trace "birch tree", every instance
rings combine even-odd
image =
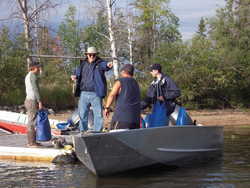
[[[18,6],[19,11],[16,12],[12,14],[14,16],[12,17],[18,18],[23,20],[23,24],[25,41],[25,48],[28,54],[27,59],[27,64],[28,66],[31,60],[29,56],[29,55],[32,51],[32,28],[33,30],[35,23],[36,25],[35,20],[37,20],[38,15],[47,9],[56,7],[58,4],[55,3],[55,1],[49,0],[36,0],[36,6],[34,7],[32,7],[31,2],[28,0],[16,0]]]
[[[25,47],[28,53],[29,52],[31,51],[31,37],[30,32],[31,28],[30,24],[31,24],[29,16],[28,6],[27,4],[27,0],[17,0],[18,3],[21,10],[21,11],[23,22],[25,41]],[[27,67],[30,63],[30,60],[31,62],[29,55],[27,58]]]
[[[106,0],[107,12],[108,23],[109,37],[111,49],[111,55],[113,63],[113,67],[114,73],[116,80],[119,76],[119,64],[117,58],[117,54],[116,43],[114,34],[113,25],[113,19],[112,10],[113,6],[116,1],[117,0]]]
[[[133,64],[133,42],[132,35],[132,31],[131,27],[128,27],[128,36],[129,50],[130,64]]]
[[[128,12],[127,19],[128,37],[129,53],[130,64],[133,64],[133,40],[134,24],[133,14],[132,11],[126,11]]]

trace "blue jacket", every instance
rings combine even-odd
[[[166,101],[170,100],[174,100],[181,95],[181,91],[180,90],[174,81],[169,77],[163,74],[161,79],[159,80],[155,80],[153,81],[148,89],[147,93],[147,97],[148,97],[152,98],[154,102],[153,102],[154,104],[156,98],[160,96],[163,96]]]
[[[167,115],[170,115],[173,111],[175,107],[175,99],[181,95],[181,91],[180,90],[174,81],[169,77],[163,74],[161,79],[159,80],[154,80],[148,88],[146,97],[141,103],[141,109],[145,109],[147,107],[151,104],[155,104],[157,102],[157,98],[160,96],[163,96],[165,105],[166,105],[167,109]]]
[[[103,98],[106,96],[107,90],[107,84],[105,75],[105,71],[109,71],[111,69],[107,66],[107,62],[97,57],[96,61],[94,62],[95,66],[94,71],[94,79],[95,91],[98,96],[102,98]],[[82,74],[82,68],[83,68],[85,63],[89,63],[87,61],[87,59],[80,61],[80,66],[78,67],[77,68],[74,73],[77,77],[77,85],[79,86],[81,82],[82,77],[81,72]]]

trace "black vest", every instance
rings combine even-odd
[[[117,80],[119,80],[121,84],[121,91],[117,97],[115,110],[113,116],[112,121],[118,122],[135,123],[140,123],[140,91],[139,86],[137,82],[134,78],[121,78]]]

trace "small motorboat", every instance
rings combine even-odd
[[[10,133],[25,134],[27,133],[27,128],[28,118],[26,114],[19,113],[8,111],[4,111],[0,110],[0,129],[10,132]],[[50,124],[51,128],[57,127],[55,126],[61,122],[58,120],[53,119],[49,119]],[[57,135],[61,133],[58,130],[54,129],[53,128],[52,132],[53,135]]]
[[[222,153],[223,143],[223,127],[219,126],[202,126],[190,125],[188,126],[169,126],[150,128],[145,128],[130,130],[118,130],[114,132],[85,134],[73,136],[73,142],[76,154],[79,160],[93,173],[98,176],[105,176],[130,170],[159,164],[166,165],[180,165],[186,162],[196,161],[198,159],[216,156],[220,155]]]

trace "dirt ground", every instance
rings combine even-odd
[[[197,123],[199,124],[208,125],[212,125],[231,126],[243,126],[250,125],[250,112],[239,111],[229,110],[203,110],[201,111],[189,111],[189,113],[193,120],[197,120]]]
[[[250,111],[245,111],[225,110],[206,110],[192,111],[193,110],[189,111],[188,112],[192,118],[192,119],[197,121],[197,124],[210,125],[218,125],[234,127],[237,126],[243,126],[250,125]],[[72,112],[73,111],[68,111],[66,112],[59,112],[55,114],[50,116],[49,118],[65,121],[71,116]],[[106,124],[108,120],[106,120]]]

